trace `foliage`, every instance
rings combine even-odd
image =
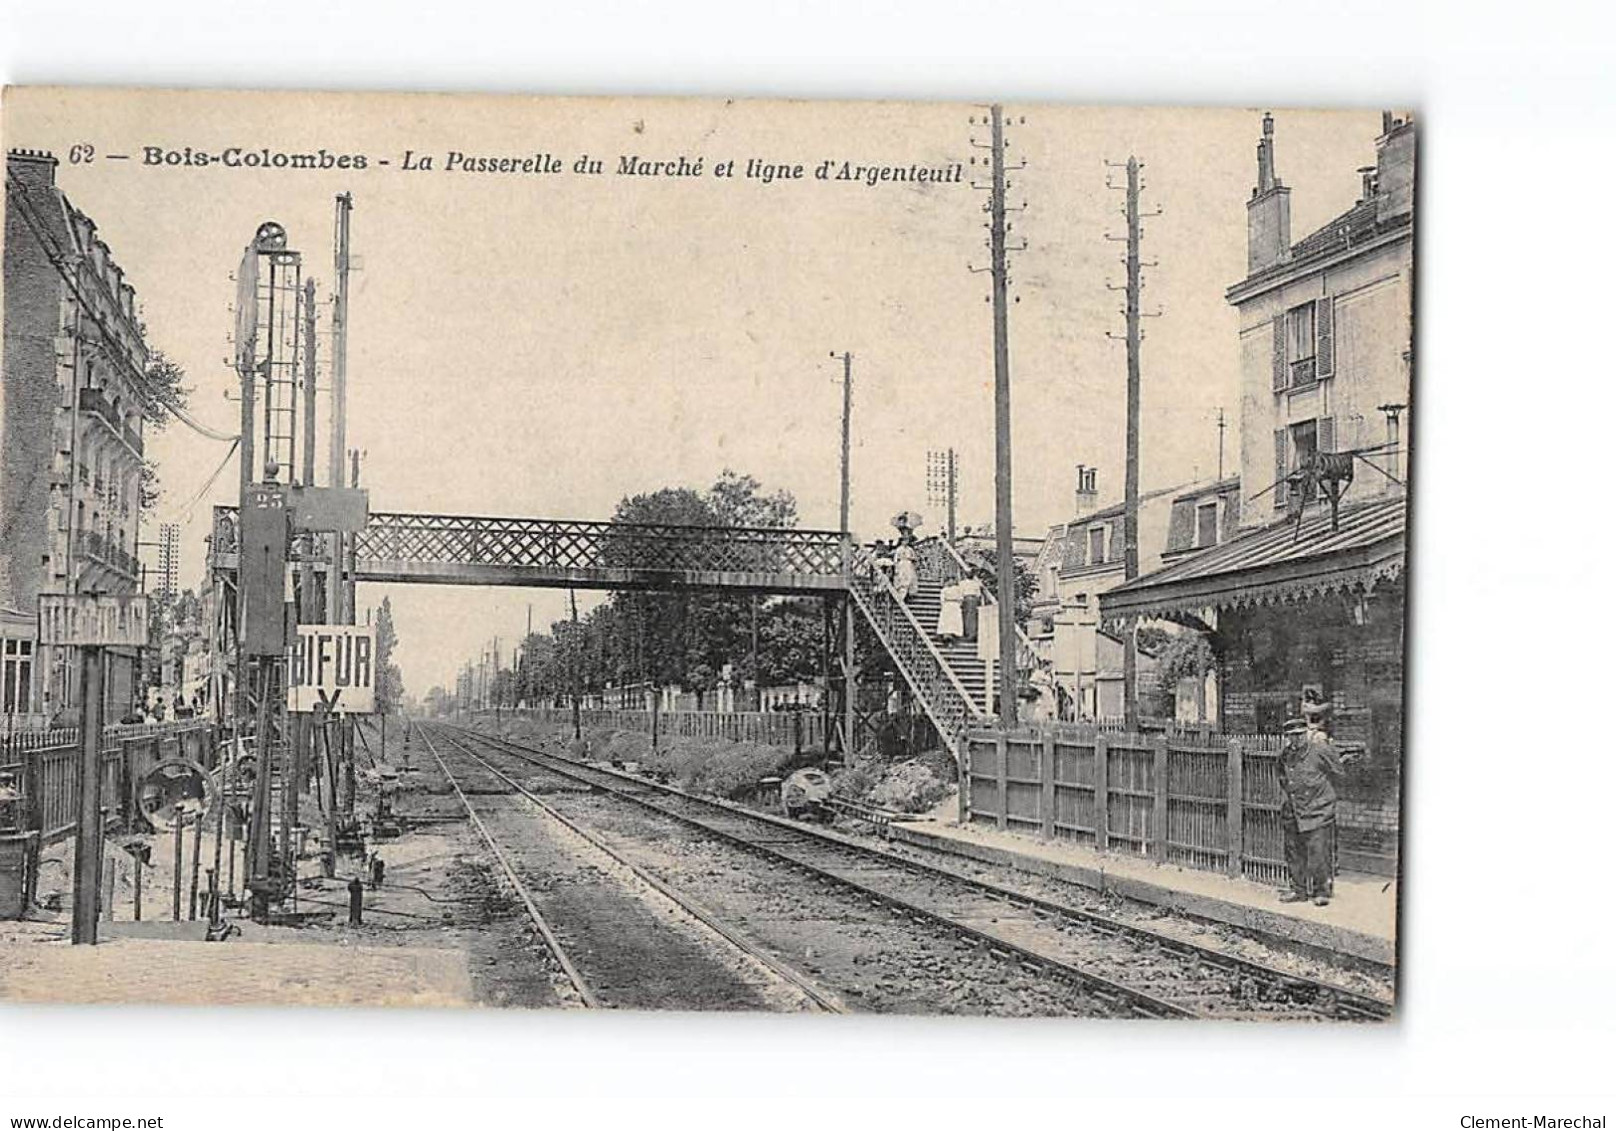
[[[1159,625],[1142,625],[1136,632],[1136,645],[1139,652],[1148,657],[1159,658],[1164,650],[1175,639],[1173,635]]]
[[[392,656],[397,644],[397,638],[389,597],[384,597],[375,615],[376,645],[375,711],[379,714],[394,714],[398,711],[403,693],[402,678],[398,666],[392,662]]]
[[[139,392],[142,402],[142,414],[146,427],[159,431],[167,427],[175,409],[187,407],[190,390],[184,383],[185,373],[181,367],[159,351],[151,351],[146,368],[144,385]],[[140,465],[139,506],[143,513],[154,509],[160,498],[160,483],[156,463],[144,459]]]
[[[796,527],[798,519],[796,501],[788,491],[780,490],[768,495],[761,495],[762,484],[751,475],[742,475],[726,467],[707,495],[707,502],[718,523],[725,526],[784,528]]]
[[[155,508],[161,497],[161,487],[156,465],[154,461],[148,459],[141,462],[139,475],[138,502],[140,510],[144,513],[149,513]]]
[[[142,391],[142,413],[146,425],[157,430],[165,428],[170,421],[175,408],[184,409],[188,404],[190,389],[184,384],[185,372],[179,365],[159,351],[150,351],[145,374],[145,383]]]
[[[423,708],[425,713],[431,717],[441,717],[449,715],[452,711],[454,703],[454,697],[441,686],[433,686],[425,695]]]
[[[573,625],[569,619],[551,624],[549,632],[531,635],[520,648],[514,697],[532,703],[562,703],[570,697],[575,679],[585,691],[648,682],[659,686],[675,684],[705,692],[715,687],[725,664],[733,665],[738,678],[755,678],[769,685],[814,678],[822,661],[818,612],[807,602],[759,599],[745,594],[618,592]],[[796,501],[788,491],[767,493],[756,478],[727,469],[706,493],[673,486],[623,498],[615,509],[615,522],[706,527],[733,526],[788,527],[797,523]],[[633,568],[648,548],[627,542],[606,549],[608,563]],[[757,655],[752,657],[755,624]]]
[[[1180,680],[1188,678],[1204,678],[1213,668],[1216,662],[1214,652],[1204,635],[1194,632],[1185,632],[1172,638],[1159,655],[1158,664],[1158,678],[1162,687],[1168,689],[1176,686]]]
[[[961,556],[965,563],[981,581],[985,590],[998,599],[998,583],[996,550],[992,547],[971,545],[961,549]],[[1030,568],[1024,560],[1018,556],[1013,559],[1015,579],[1015,617],[1017,624],[1024,628],[1030,618],[1033,600],[1036,594],[1037,582]]]

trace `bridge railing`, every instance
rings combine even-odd
[[[375,512],[355,539],[354,552],[362,575],[370,562],[443,567],[482,566],[549,571],[609,571],[667,575],[677,585],[681,575],[742,575],[840,580],[845,573],[841,532],[784,528],[711,526]],[[215,507],[214,553],[228,556],[235,548],[236,507]]]
[[[704,572],[839,575],[842,571],[841,536],[838,532],[781,528],[723,527],[393,513],[375,513],[355,544],[356,557],[449,564],[481,564],[573,570],[610,569],[669,572]]]

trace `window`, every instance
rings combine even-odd
[[[1310,302],[1289,310],[1286,317],[1286,354],[1289,364],[1289,383],[1292,388],[1310,385],[1317,379],[1317,348],[1315,304]]]
[[[1218,504],[1214,501],[1198,505],[1196,513],[1196,547],[1200,548],[1216,545],[1218,538]]]
[[[32,641],[7,638],[4,642],[3,657],[3,666],[0,670],[0,706],[6,714],[27,713],[31,710],[31,697]]]
[[[1290,362],[1313,358],[1316,352],[1314,304],[1309,302],[1291,309],[1287,314],[1287,354]]]
[[[1290,470],[1295,470],[1306,466],[1314,457],[1318,449],[1318,420],[1309,420],[1291,426],[1289,432],[1291,457]],[[1304,503],[1312,501],[1316,487],[1312,481],[1303,482],[1301,499]]]
[[[1091,527],[1088,531],[1088,560],[1090,564],[1102,564],[1105,560],[1105,526]]]

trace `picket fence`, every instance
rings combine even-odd
[[[1282,743],[1279,736],[1117,732],[1076,723],[1014,729],[972,728],[963,735],[962,813],[969,822],[1090,846],[1102,852],[1124,854],[1275,884],[1286,878],[1278,771]]]

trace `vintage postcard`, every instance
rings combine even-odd
[[[1382,1021],[1396,1011],[1418,121],[1411,112],[229,92],[27,87],[7,89],[0,493],[0,1000],[411,1005],[1326,1021]]]

